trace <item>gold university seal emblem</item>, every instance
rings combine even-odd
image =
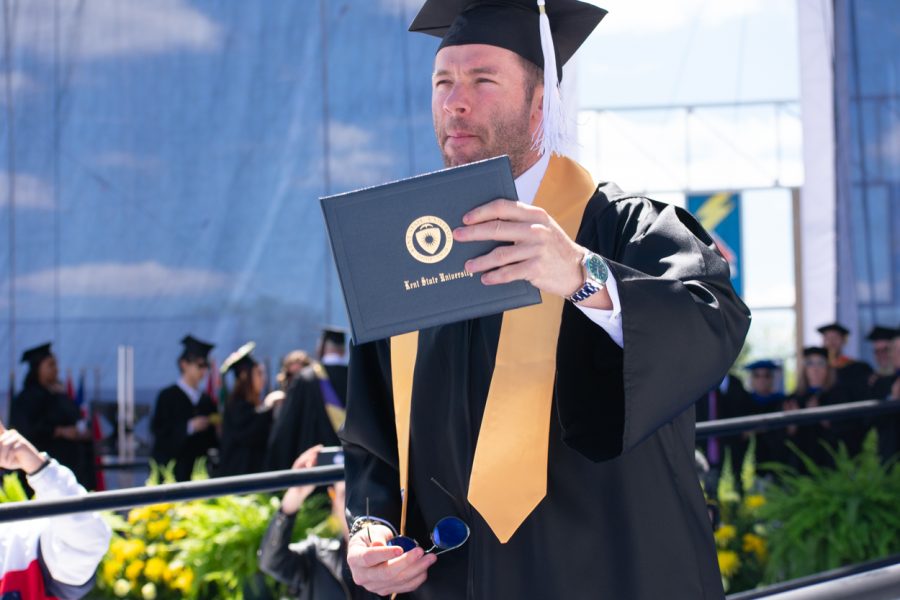
[[[411,257],[423,263],[436,263],[446,258],[452,247],[453,242],[451,229],[446,222],[436,216],[423,216],[413,221],[408,228],[406,234],[406,245]]]

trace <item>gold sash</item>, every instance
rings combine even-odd
[[[546,495],[549,431],[556,366],[556,353],[563,301],[559,296],[542,293],[542,303],[506,312],[503,317],[495,364],[470,476],[468,499],[489,525],[502,544],[506,543],[524,520]],[[590,175],[574,161],[563,157],[552,156],[533,205],[543,208],[562,228],[570,238],[575,239],[587,203],[594,193],[595,185]],[[409,435],[412,388],[418,340],[418,331],[391,338],[392,382],[398,445],[400,482],[402,493],[401,532],[405,532],[408,493]]]

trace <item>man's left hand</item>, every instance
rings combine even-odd
[[[454,240],[462,242],[486,240],[512,242],[512,245],[503,245],[482,256],[467,261],[465,268],[472,273],[483,273],[481,280],[485,285],[501,284],[523,279],[545,292],[566,297],[578,290],[584,282],[584,273],[581,265],[586,249],[576,244],[544,209],[510,200],[498,199],[473,209],[463,217],[464,226],[454,230]],[[590,304],[597,308],[613,308],[608,295],[604,290]]]

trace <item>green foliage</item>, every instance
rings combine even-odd
[[[741,466],[740,476],[741,484],[739,490],[732,463],[730,449],[726,448],[725,456],[717,490],[720,513],[720,523],[714,532],[719,566],[724,590],[734,592],[753,588],[759,583],[768,558],[766,528],[760,516],[760,507],[765,504],[765,497],[759,492],[760,484],[756,477],[755,448],[755,437],[751,441]]]
[[[263,585],[277,591],[279,585],[270,579],[257,576],[257,551],[268,524],[280,505],[279,498],[266,494],[254,494],[243,496],[229,496],[174,504],[168,503],[134,508],[124,517],[113,514],[103,516],[116,534],[98,571],[98,587],[92,598],[152,598],[156,600],[209,598],[241,600],[247,586]],[[313,531],[322,536],[336,530],[328,525],[329,504],[326,496],[316,495],[307,500],[298,512],[293,539],[300,539]],[[152,463],[147,485],[174,482],[173,463],[163,466]],[[194,467],[192,479],[207,479],[205,463],[199,460]]]
[[[801,459],[808,473],[804,474],[784,465],[770,465],[781,483],[768,489],[767,501],[760,514],[770,522],[769,534],[771,558],[764,577],[769,582],[795,578],[900,552],[900,512],[896,509],[900,494],[900,468],[894,459],[883,465],[879,459],[877,434],[873,429],[866,438],[862,450],[856,457],[850,457],[843,443],[835,450],[825,445],[834,460],[834,469],[819,466],[791,444],[791,448]]]
[[[2,488],[0,488],[0,503],[11,502],[18,502],[28,500],[24,487],[16,473],[10,473],[3,476],[2,483]]]

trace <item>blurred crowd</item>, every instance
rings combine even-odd
[[[696,401],[697,422],[833,405],[862,400],[900,400],[900,329],[875,325],[865,338],[872,346],[875,365],[845,355],[844,350],[850,331],[838,322],[819,327],[822,345],[806,347],[798,357],[796,383],[790,392],[784,391],[782,368],[778,362],[763,357],[744,366],[746,380],[734,372],[727,374],[721,384]],[[874,427],[879,433],[879,452],[885,460],[900,451],[900,411],[878,419],[856,418],[832,422],[824,421],[756,434],[756,463],[777,462],[803,470],[804,463],[795,448],[819,465],[827,466],[833,461],[826,445],[836,450],[842,443],[851,455],[858,452],[868,431]],[[734,469],[740,469],[753,433],[712,438],[698,442],[698,448],[704,455],[714,477],[721,470],[728,454]]]

